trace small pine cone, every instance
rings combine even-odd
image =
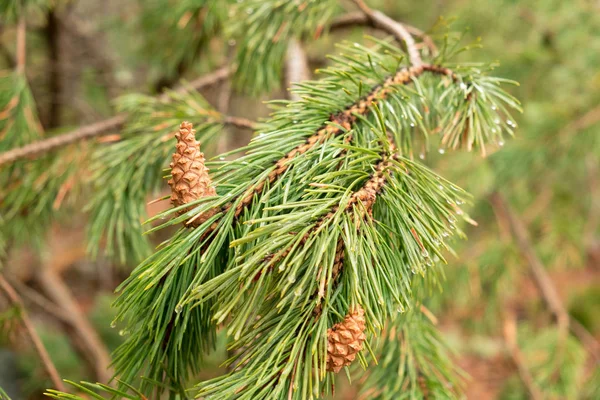
[[[182,122],[179,131],[174,134],[177,140],[176,151],[173,155],[173,160],[170,164],[172,177],[168,182],[172,189],[171,201],[174,206],[180,206],[194,201],[203,197],[216,195],[216,191],[208,174],[209,169],[205,167],[204,160],[204,155],[200,150],[200,146],[195,137],[195,131],[192,124],[188,122]],[[214,214],[217,210],[209,210],[190,222],[191,226],[196,227],[200,225]],[[194,207],[189,207],[180,211],[179,214],[184,214]]]
[[[336,324],[328,330],[327,361],[327,371],[338,373],[343,367],[351,364],[354,360],[357,353],[363,349],[363,344],[365,340],[365,323],[364,310],[359,305],[346,316],[343,321]]]

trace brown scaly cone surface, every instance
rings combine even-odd
[[[173,160],[170,164],[172,178],[168,182],[172,189],[171,202],[175,207],[190,203],[203,197],[216,195],[216,190],[211,184],[212,182],[204,163],[205,160],[204,155],[200,150],[200,146],[195,137],[195,131],[192,124],[188,122],[182,122],[179,131],[174,134],[177,140],[176,151],[173,155]],[[213,215],[217,210],[210,210],[187,222],[186,225],[196,227],[200,225]],[[178,211],[182,215],[195,207],[189,207]]]
[[[363,344],[366,338],[365,333],[365,322],[364,311],[361,306],[358,306],[346,316],[343,321],[336,324],[328,330],[327,361],[327,371],[338,373],[343,367],[351,364],[354,360],[357,353],[363,349]]]

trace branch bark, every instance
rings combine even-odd
[[[59,376],[58,372],[41,340],[37,334],[25,308],[21,299],[13,288],[4,277],[4,276],[0,274],[0,287],[10,302],[19,309],[20,317],[33,344],[35,349],[38,354],[47,373],[56,389],[60,391],[66,391],[65,387]]]
[[[10,150],[4,153],[0,154],[0,166],[28,157],[33,157],[76,142],[100,136],[106,135],[122,127],[126,120],[127,114],[121,114],[96,123],[79,128],[73,131],[29,144],[22,147]],[[230,67],[221,67],[221,68],[205,76],[199,78],[176,90],[178,92],[186,92],[189,87],[197,90],[209,86],[225,79],[230,75]],[[164,100],[168,99],[168,95],[164,93],[159,96],[159,99]]]

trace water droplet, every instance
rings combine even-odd
[[[447,219],[450,224],[454,224],[456,223],[456,219],[454,217],[450,216]]]
[[[510,126],[515,126],[514,122],[510,121],[512,120],[507,120],[506,123]]]
[[[495,124],[500,124],[500,122],[501,122],[499,118],[496,118],[494,121]]]
[[[442,234],[443,237],[449,237],[450,235],[450,233],[446,231],[443,231]]]
[[[230,39],[228,42],[229,46],[235,46],[236,42],[236,40],[234,39]]]
[[[405,312],[405,308],[401,305],[399,305],[396,310],[399,313],[403,313]]]
[[[112,328],[116,328],[117,324],[117,323],[116,321],[112,321],[110,324],[111,329]]]
[[[251,8],[248,8],[246,11],[246,13],[250,15],[251,14],[255,11]]]
[[[416,126],[415,125],[415,124],[411,122],[410,125],[412,127]]]
[[[424,248],[421,252],[422,257],[427,258],[429,258],[430,257],[428,251],[425,249]]]
[[[296,124],[299,122],[296,120],[291,121],[294,123],[292,124]]]
[[[430,259],[429,258],[426,262],[427,266],[432,267],[434,264],[434,262]]]
[[[442,185],[438,185],[438,187],[440,190],[444,190],[444,187]]]
[[[445,154],[445,149],[441,148],[438,150],[439,154]]]
[[[504,146],[505,142],[504,144],[504,141],[499,141],[498,144],[500,147]]]
[[[420,153],[419,158],[421,159],[425,159],[425,154],[424,153]]]
[[[175,308],[175,312],[176,314],[180,314],[183,308],[184,307],[180,304],[178,304]]]
[[[301,295],[302,293],[302,288],[300,287],[298,288],[294,291],[294,295],[297,297]]]
[[[492,105],[491,108],[491,109],[495,111],[497,109],[496,105]]]
[[[296,280],[295,276],[292,276],[288,277],[287,281],[290,283],[295,283],[296,281]]]
[[[226,159],[223,157],[219,157],[219,160],[223,161]]]
[[[128,330],[124,329],[122,330],[120,330],[119,333],[120,336],[125,336],[129,334]]]
[[[434,245],[438,247],[441,245],[441,241],[439,239],[435,238],[433,240]]]
[[[466,90],[467,89],[467,85],[463,82],[461,82],[460,87],[462,90]]]
[[[281,272],[285,270],[285,265],[281,265],[278,267],[278,271]]]
[[[457,209],[456,212],[457,215],[462,215],[464,214],[463,210],[459,209]]]

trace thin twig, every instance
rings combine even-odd
[[[225,116],[224,120],[224,124],[234,126],[238,128],[248,129],[251,130],[256,130],[257,128],[257,124],[256,122],[246,118],[234,116]]]
[[[385,32],[390,33],[389,31],[385,30],[380,26],[375,25],[371,19],[361,11],[357,11],[355,12],[351,12],[338,17],[333,20],[328,27],[329,31],[332,32],[337,30],[350,28],[358,26],[365,26],[376,29],[382,30]],[[419,37],[423,42],[423,43],[435,57],[438,53],[438,49],[432,38],[420,29],[402,22],[399,22],[411,35]]]
[[[414,66],[419,66],[423,64],[420,54],[413,37],[403,25],[379,11],[373,10],[366,5],[363,0],[353,0],[354,2],[360,9],[371,21],[375,27],[385,30],[391,34],[399,41],[403,41],[406,45],[407,50],[411,64]]]
[[[20,9],[17,28],[16,49],[16,68],[17,72],[21,73],[25,73],[26,59],[26,20],[25,13]]]
[[[97,380],[103,383],[108,383],[113,375],[110,367],[111,361],[109,352],[93,327],[82,313],[68,287],[59,275],[48,268],[42,268],[36,275],[36,279],[48,296],[56,304],[70,316],[70,320],[67,325],[70,328],[76,333],[78,340],[73,341],[73,344],[81,348],[81,352],[92,367]]]
[[[598,351],[600,347],[595,339],[581,326],[570,321],[568,313],[551,279],[547,273],[545,267],[537,256],[530,241],[528,233],[523,223],[517,216],[510,207],[508,203],[501,194],[497,192],[493,192],[490,196],[490,202],[497,216],[506,222],[510,229],[514,239],[524,258],[526,259],[530,274],[541,295],[544,302],[556,320],[558,325],[561,337],[565,337],[569,328],[580,339],[582,343],[586,344],[592,356],[597,359],[599,358]]]
[[[307,56],[301,44],[297,39],[294,38],[289,41],[285,68],[286,84],[288,88],[288,98],[295,101],[300,99],[299,95],[290,90],[293,84],[299,82],[310,79],[310,74]]]
[[[62,322],[70,322],[72,317],[52,303],[38,292],[17,280],[11,280],[10,283],[21,296],[26,300],[39,307],[48,314],[53,316]]]
[[[59,376],[58,372],[41,340],[37,334],[25,308],[22,301],[14,289],[0,273],[0,287],[12,304],[19,309],[19,314],[22,321],[46,371],[56,389],[60,391],[65,391],[64,385]]]
[[[70,132],[32,143],[19,148],[16,148],[0,154],[0,166],[7,164],[26,157],[31,157],[51,151],[69,144],[99,136],[103,136],[121,128],[126,121],[127,114],[120,114],[105,120],[101,121],[82,127]],[[230,67],[221,67],[221,68],[205,76],[201,77],[178,89],[176,91],[183,94],[191,88],[197,90],[216,83],[225,79],[230,75]],[[168,101],[169,95],[164,93],[159,96],[159,100]]]
[[[518,345],[517,338],[517,330],[516,321],[514,315],[507,310],[504,323],[504,334],[505,342],[510,353],[512,359],[519,373],[521,380],[529,392],[533,400],[539,400],[543,399],[542,393],[536,385],[532,376],[526,365],[524,357]]]

